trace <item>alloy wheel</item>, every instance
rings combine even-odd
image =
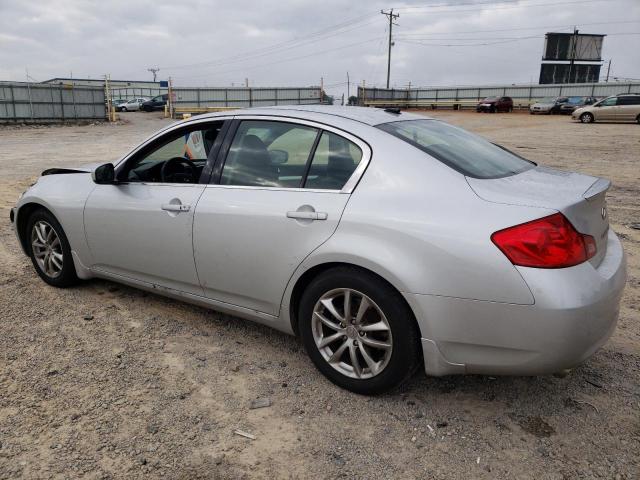
[[[51,225],[45,221],[41,220],[33,225],[31,236],[31,244],[34,257],[41,271],[51,278],[56,278],[62,273],[63,265],[63,254],[62,245],[59,236]]]
[[[355,289],[341,288],[326,292],[315,304],[312,316],[312,333],[315,344],[325,361],[340,373],[350,378],[363,379],[371,378],[381,373],[389,362],[393,348],[391,329],[385,314],[371,298]]]

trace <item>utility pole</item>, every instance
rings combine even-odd
[[[571,47],[570,63],[569,67],[568,82],[566,83],[572,83],[571,80],[571,76],[572,74],[575,61],[577,44],[577,39],[578,31],[579,31],[574,25],[574,30],[572,40],[573,38],[573,41]]]
[[[611,58],[608,63],[608,64],[606,79],[607,84],[609,81],[610,70],[611,64]]]
[[[349,73],[347,70],[347,99],[351,98],[350,97],[350,82]]]
[[[155,84],[157,76],[157,72],[160,70],[159,67],[154,67],[156,68],[151,67],[153,68],[148,68],[147,71],[151,72],[153,75],[153,81]]]
[[[321,77],[320,80],[320,103],[323,103],[324,99],[324,88],[323,77]]]
[[[249,88],[249,79],[247,78],[245,78],[245,87],[248,88]]]
[[[388,64],[387,73],[386,88],[389,89],[390,81],[390,76],[391,54],[391,49],[393,45],[392,36],[392,28],[394,24],[393,21],[400,16],[398,14],[394,14],[392,9],[388,12],[383,11],[385,10],[381,10],[381,14],[382,14],[388,17],[389,23],[388,51]]]

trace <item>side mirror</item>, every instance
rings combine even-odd
[[[96,168],[92,173],[92,180],[97,184],[115,184],[115,171],[113,163],[106,163]]]

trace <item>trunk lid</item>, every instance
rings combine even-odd
[[[467,181],[474,192],[481,198],[489,202],[538,207],[556,210],[564,214],[579,232],[593,236],[596,242],[597,254],[589,260],[597,267],[606,253],[609,222],[606,204],[606,193],[611,183],[605,179],[572,172],[566,172],[544,167],[537,167],[519,174],[497,179],[480,179],[467,177]]]

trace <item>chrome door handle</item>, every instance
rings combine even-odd
[[[300,211],[288,211],[286,215],[288,219],[289,218],[297,219],[314,220],[327,220],[328,216],[326,212]]]
[[[162,204],[161,209],[166,211],[177,212],[186,212],[190,210],[190,205],[180,204]]]

